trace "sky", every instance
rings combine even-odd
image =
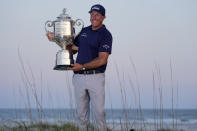
[[[48,41],[45,35],[44,24],[47,20],[56,20],[56,17],[61,13],[63,8],[67,8],[67,12],[74,21],[79,18],[83,20],[86,26],[90,25],[88,12],[93,4],[102,4],[106,9],[106,17],[104,23],[113,36],[113,44],[112,53],[109,58],[106,74],[106,108],[137,108],[141,106],[143,108],[158,108],[162,106],[164,108],[197,108],[196,98],[197,84],[197,18],[197,0],[104,0],[86,0],[80,1],[72,0],[19,0],[15,1],[7,0],[1,0],[0,9],[0,62],[0,108],[23,108],[27,107],[36,108],[39,102],[43,108],[74,108],[75,106],[72,83],[72,77],[73,73],[70,71],[57,71],[53,70],[55,63],[55,56],[60,48],[54,43]]]

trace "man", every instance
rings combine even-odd
[[[101,5],[97,4],[92,6],[89,12],[90,14],[90,19],[91,25],[83,29],[82,30],[75,40],[74,45],[71,47],[73,51],[78,51],[76,62],[70,70],[74,70],[73,80],[73,84],[75,88],[75,97],[77,108],[77,112],[79,120],[80,120],[79,129],[83,131],[86,130],[86,126],[89,124],[90,110],[90,102],[92,109],[93,120],[95,120],[95,127],[101,131],[106,131],[107,129],[106,124],[104,107],[105,99],[105,72],[108,58],[111,53],[112,45],[112,36],[110,32],[106,28],[103,24],[105,17],[105,8]],[[50,41],[53,41],[53,34],[49,33],[47,35]]]

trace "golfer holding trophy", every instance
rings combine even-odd
[[[106,18],[105,13],[105,9],[101,4],[93,5],[89,11],[91,25],[86,27],[81,30],[79,35],[76,35],[74,26],[79,26],[80,25],[83,27],[82,21],[80,20],[73,21],[70,17],[65,14],[65,9],[55,22],[47,21],[46,23],[49,27],[54,26],[54,32],[48,32],[47,36],[50,41],[55,41],[62,49],[57,53],[56,60],[56,65],[54,69],[59,70],[73,70],[74,73],[72,79],[75,95],[77,113],[78,119],[78,123],[79,131],[90,131],[93,124],[94,130],[103,131],[107,131],[107,129],[104,105],[105,107],[105,72],[107,65],[109,55],[111,55],[112,46],[112,42],[113,38],[110,32],[103,23],[104,19]],[[78,53],[75,64],[73,59],[72,52],[70,52],[70,49]],[[92,112],[92,122],[90,122],[90,112]]]
[[[54,42],[61,47],[61,50],[58,51],[56,55],[56,64],[54,68],[54,70],[66,70],[70,67],[73,67],[70,65],[74,64],[73,54],[72,51],[67,50],[67,47],[72,46],[75,38],[80,32],[82,29],[84,25],[82,20],[81,19],[73,20],[71,18],[67,13],[66,15],[66,10],[64,7],[63,12],[63,13],[59,15],[55,21],[46,21],[45,24],[45,28],[46,32],[50,32],[47,30],[47,26],[50,27],[54,27],[54,31],[52,32],[54,35]],[[75,31],[76,26],[81,27],[80,31],[76,34]]]

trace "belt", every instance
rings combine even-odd
[[[80,70],[82,71],[74,72],[76,74],[93,74],[104,73],[104,71],[96,70]]]

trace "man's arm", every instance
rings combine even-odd
[[[87,68],[85,69],[90,69],[99,67],[107,63],[108,58],[109,54],[108,52],[99,52],[99,56],[93,60],[89,62],[82,65],[78,63],[75,63],[72,68],[69,69],[72,70],[77,71],[82,70],[83,67]]]

